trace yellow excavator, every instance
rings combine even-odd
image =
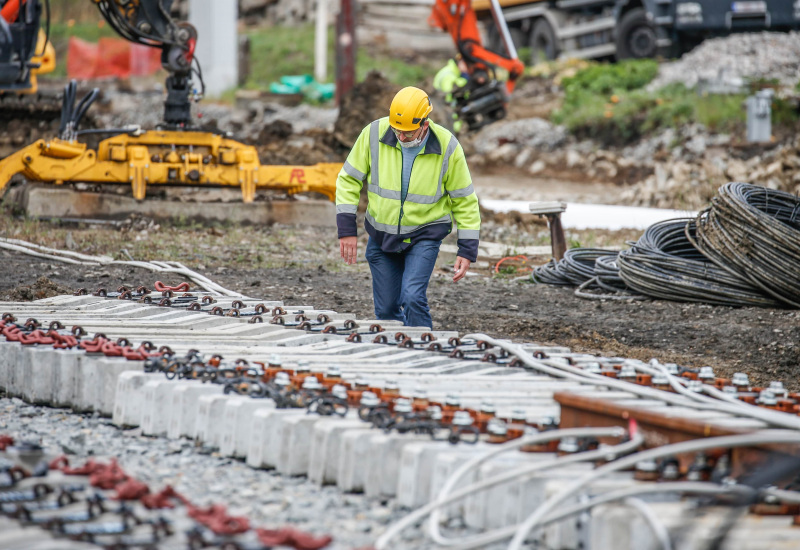
[[[99,94],[97,88],[78,101],[76,84],[72,81],[64,90],[58,136],[48,140],[39,140],[0,161],[0,197],[13,176],[21,174],[30,181],[60,184],[75,182],[130,185],[134,199],[144,200],[148,186],[171,185],[200,186],[239,186],[244,202],[253,202],[257,188],[277,189],[289,194],[317,192],[334,201],[336,177],[342,164],[322,163],[311,166],[262,166],[255,147],[237,142],[223,135],[194,128],[191,118],[191,102],[202,98],[204,87],[199,61],[193,56],[198,33],[190,23],[174,21],[170,14],[172,0],[93,0],[110,26],[126,40],[161,49],[161,65],[167,72],[164,122],[153,131],[130,128],[79,130],[80,122]],[[0,93],[33,93],[37,86],[36,76],[53,69],[55,62],[54,51],[41,27],[43,7],[39,0],[0,0]],[[88,132],[110,134],[94,151],[79,139]],[[49,29],[49,0],[45,0],[44,9]],[[198,80],[199,89],[195,88],[194,77]]]

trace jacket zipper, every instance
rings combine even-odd
[[[401,234],[400,231],[401,225],[401,221],[404,214],[404,203],[405,201],[402,196],[402,170],[404,162],[405,157],[401,156],[401,204],[397,228],[398,238]],[[409,182],[407,191],[406,195],[410,191],[411,175],[413,172],[413,165],[421,152],[414,156],[412,163],[411,170],[409,174]],[[402,155],[402,150],[400,154]]]

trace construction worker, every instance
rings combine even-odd
[[[442,239],[452,231],[452,222],[457,223],[458,251],[454,269],[453,282],[461,280],[477,257],[480,227],[479,207],[462,147],[449,131],[429,119],[432,109],[428,95],[420,88],[406,87],[396,94],[389,109],[389,116],[374,121],[363,129],[338,176],[336,195],[337,221],[341,256],[347,264],[355,264],[357,256],[357,232],[356,213],[362,186],[367,183],[368,197],[365,227],[369,237],[365,255],[372,273],[375,314],[377,319],[402,321],[405,325],[433,327],[426,293]]]

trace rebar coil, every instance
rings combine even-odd
[[[775,306],[777,302],[737,275],[718,266],[707,258],[694,246],[695,220],[691,218],[681,218],[657,223],[649,227],[638,241],[630,249],[620,252],[618,260],[620,276],[629,288],[646,295],[663,299],[686,302],[698,302],[728,306]]]
[[[721,187],[711,206],[701,211],[696,220],[696,246],[707,257],[726,272],[748,281],[779,301],[794,307],[800,307],[800,198],[789,193],[740,182],[732,182]]]

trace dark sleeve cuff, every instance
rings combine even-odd
[[[338,238],[357,236],[357,229],[356,214],[348,213],[338,213],[336,217],[338,232]],[[476,249],[477,251],[477,244]]]
[[[479,240],[477,239],[457,239],[458,252],[457,255],[466,259],[472,262],[477,261]]]

